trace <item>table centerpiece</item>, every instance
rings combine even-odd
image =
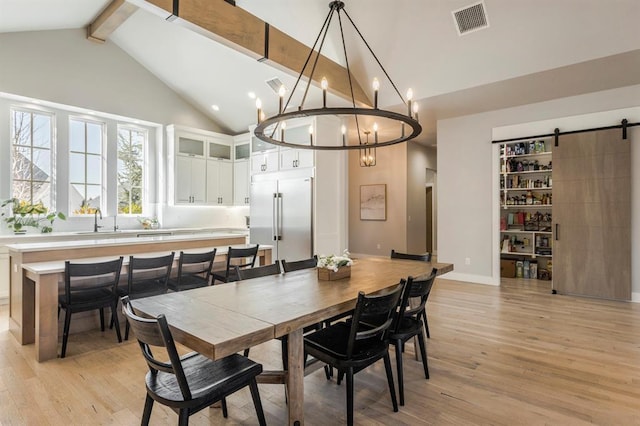
[[[349,251],[345,250],[342,256],[332,255],[325,256],[321,255],[318,260],[317,267],[318,279],[323,280],[338,280],[344,278],[350,277],[351,273],[351,267],[353,261],[350,257]]]

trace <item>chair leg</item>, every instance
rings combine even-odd
[[[393,379],[392,372],[390,357],[388,351],[387,352],[384,357],[384,361],[390,393],[392,401],[393,409],[394,412],[398,412],[398,406],[396,396],[394,383]]]
[[[244,357],[248,357],[250,352],[250,348],[248,348],[243,351],[243,355]]]
[[[69,334],[70,323],[71,317],[71,311],[67,306],[67,309],[65,309],[65,319],[63,333],[63,337],[61,353],[61,358],[65,358],[66,354],[66,350]]]
[[[266,422],[261,401],[257,384],[255,377],[249,384],[252,397],[260,426],[265,426]]]
[[[128,321],[126,321],[125,331],[125,335],[124,340],[127,341],[129,336],[130,326]]]
[[[404,397],[403,374],[403,358],[402,360],[403,355],[401,349],[401,341],[396,339],[395,344],[396,357],[397,371],[398,384],[399,400],[400,406],[404,406]]]
[[[120,329],[119,320],[115,310],[117,309],[117,303],[113,305],[112,304],[111,310],[112,308],[112,316],[114,321],[114,325],[115,325],[118,342],[121,343],[122,341],[121,331]]]
[[[185,408],[179,410],[179,418],[178,425],[181,426],[188,426],[189,418],[189,410]]]
[[[340,385],[344,376],[345,373],[344,372],[339,370],[338,373],[337,381],[337,385]]]
[[[223,417],[226,418],[228,417],[228,405],[227,407],[226,397],[223,397],[221,401],[222,413],[223,411]]]
[[[104,332],[105,328],[104,313],[104,308],[100,308],[99,310],[100,318],[101,332]]]
[[[154,400],[147,394],[143,413],[143,417],[141,423],[142,426],[148,426],[154,402]]]
[[[421,355],[423,367],[426,379],[429,379],[428,364],[425,341],[422,332],[418,333],[418,338]]]
[[[427,337],[428,338],[430,338],[429,326],[428,323],[426,311],[425,311],[423,315],[424,324]]]
[[[352,426],[354,421],[353,417],[354,417],[353,413],[354,409],[354,388],[353,390],[354,382],[354,378],[353,367],[349,367],[346,373],[347,379],[346,377],[347,384],[346,388],[347,398],[347,425]]]

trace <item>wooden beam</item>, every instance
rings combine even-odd
[[[306,59],[310,48],[250,13],[223,0],[180,0],[178,10],[179,23],[212,39],[258,60],[264,61],[277,68],[297,77]],[[321,54],[313,78],[314,82],[319,85],[323,76],[329,81],[329,91],[346,99],[351,99],[351,92],[346,68]],[[173,12],[173,2],[166,0],[149,0],[145,1],[133,0],[137,4],[155,13],[161,10],[167,13],[164,19],[170,19]],[[369,97],[352,75],[353,95],[357,104],[371,106]],[[309,77],[311,67],[307,66],[304,76]]]
[[[87,39],[94,41],[104,43],[111,33],[112,33],[136,11],[138,7],[124,0],[113,0],[97,18],[87,26]]]

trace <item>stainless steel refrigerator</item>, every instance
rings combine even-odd
[[[309,177],[288,179],[284,177],[279,179],[255,181],[251,185],[250,224],[250,243],[254,243],[274,245],[272,259],[298,260],[312,257],[313,253],[313,179]]]

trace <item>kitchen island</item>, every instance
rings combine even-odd
[[[47,348],[53,344],[57,345],[57,301],[58,287],[57,282],[47,282],[46,286],[37,286],[33,280],[28,278],[22,264],[30,263],[85,259],[90,258],[124,256],[135,254],[166,252],[193,249],[202,249],[245,244],[245,236],[234,233],[218,233],[205,234],[161,236],[128,238],[69,241],[16,244],[7,245],[10,259],[9,329],[21,344],[48,341]],[[271,250],[266,250],[262,255],[261,261],[271,263]],[[43,359],[51,357],[50,348],[41,354]]]

